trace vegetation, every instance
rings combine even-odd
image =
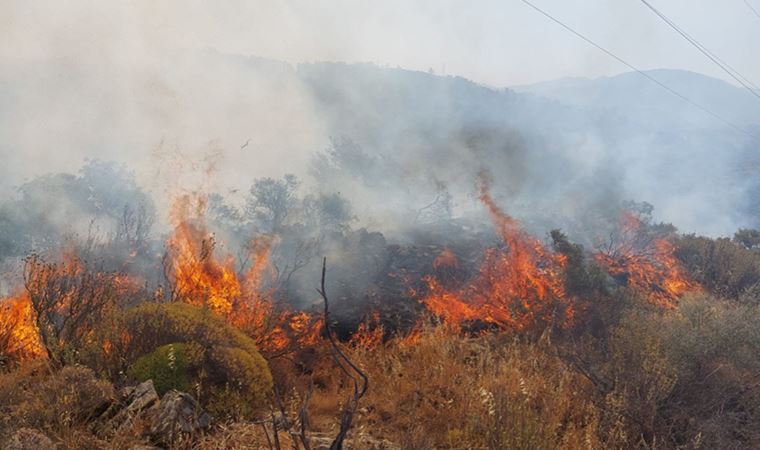
[[[137,359],[130,367],[127,373],[130,377],[142,382],[152,380],[158,393],[163,394],[172,389],[188,392],[192,390],[190,372],[198,373],[202,366],[203,348],[195,343],[172,343],[158,348],[152,352]]]
[[[107,371],[111,373],[126,373],[138,381],[152,379],[159,394],[174,389],[199,394],[203,404],[220,416],[230,415],[248,417],[263,407],[271,396],[272,380],[267,363],[259,353],[253,340],[203,308],[182,303],[158,304],[146,303],[123,313],[118,319],[119,325],[111,329],[113,344],[105,358],[103,367],[113,364]],[[130,336],[127,340],[119,339],[124,335]]]
[[[482,241],[499,237],[478,231],[447,241],[431,233],[425,244],[389,244],[381,234],[351,229],[352,209],[339,194],[322,193],[298,198],[298,179],[287,177],[254,182],[244,210],[236,210],[217,198],[209,198],[208,229],[201,216],[184,219],[186,238],[202,243],[175,251],[173,264],[126,269],[132,261],[117,263],[124,253],[143,259],[158,247],[148,238],[149,218],[135,211],[114,215],[117,232],[104,243],[74,241],[61,256],[31,254],[24,262],[24,293],[0,304],[0,449],[36,432],[62,448],[126,448],[149,443],[179,449],[319,447],[343,440],[344,448],[631,449],[760,448],[760,256],[757,230],[740,230],[733,239],[679,235],[671,225],[651,223],[651,204],[630,204],[626,225],[596,249],[583,248],[559,230],[550,232],[551,248],[524,233],[517,222],[496,208],[490,210],[503,241],[484,252]],[[127,411],[136,385],[150,380],[159,399],[147,395],[146,408],[154,414],[164,398],[193,398],[191,412],[202,409],[213,417],[211,426],[188,427],[177,439],[156,438],[152,417]],[[314,290],[299,279],[322,251],[343,254],[317,292],[334,300],[330,311],[290,310],[283,300]],[[172,274],[164,274],[166,283],[151,289],[133,279],[158,268],[185,268],[183,282],[194,283],[180,296],[170,294]],[[214,227],[240,242],[246,233],[267,238],[248,244],[251,255],[223,255],[208,231]],[[435,287],[440,315],[422,304]],[[479,297],[481,317],[474,313],[472,292]],[[445,309],[460,306],[458,323]],[[510,325],[516,311],[523,320],[519,327]],[[64,180],[77,187],[86,175]],[[211,308],[212,297],[226,308]],[[531,301],[544,301],[540,309],[532,308]],[[529,273],[527,290],[520,274]],[[492,303],[496,291],[504,302]],[[521,259],[508,252],[518,247]]]

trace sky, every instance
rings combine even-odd
[[[386,0],[382,1],[356,0],[211,1],[189,0],[110,2],[80,0],[36,2],[1,0],[0,11],[0,55],[7,64],[16,59],[29,60],[101,52],[109,58],[133,58],[179,49],[215,49],[226,53],[250,54],[292,62],[327,61],[365,62],[458,75],[492,86],[518,85],[568,76],[594,77],[624,72],[626,68],[545,18],[519,0]],[[731,80],[659,19],[638,0],[533,0],[535,4],[640,68],[681,68]],[[756,45],[760,38],[760,20],[742,0],[651,0],[656,7],[749,79],[760,85],[760,59],[756,58]],[[749,0],[760,11],[760,0]]]

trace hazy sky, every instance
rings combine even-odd
[[[0,55],[7,63],[16,58],[30,60],[101,51],[104,57],[127,59],[160,50],[213,48],[225,52],[258,55],[292,62],[326,60],[370,62],[454,74],[492,85],[520,84],[566,76],[597,76],[621,72],[627,69],[571,35],[518,0],[382,0],[202,1],[198,0],[109,2],[97,1],[24,1],[0,0]],[[683,68],[723,78],[727,77],[636,0],[534,0],[534,3],[641,68]],[[760,85],[760,59],[756,58],[760,39],[760,19],[740,0],[652,0],[653,4],[720,57]],[[750,0],[760,11],[760,0]]]

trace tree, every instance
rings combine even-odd
[[[265,178],[255,180],[253,185],[250,189],[245,209],[248,218],[258,223],[267,232],[276,233],[281,230],[289,216],[297,206],[297,200],[295,192],[300,183],[297,177],[291,174],[287,174],[280,180]]]
[[[748,249],[753,250],[760,249],[760,230],[754,229],[739,229],[734,235],[734,242],[738,243]]]
[[[305,221],[313,228],[318,229],[324,232],[345,232],[349,227],[350,222],[355,220],[350,203],[339,193],[333,193],[329,194],[320,194],[316,196],[310,195],[303,199],[303,212]]]

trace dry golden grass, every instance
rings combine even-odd
[[[469,338],[452,334],[441,328],[432,328],[422,332],[415,345],[407,345],[401,340],[366,349],[352,349],[351,356],[366,372],[370,380],[370,388],[362,403],[355,430],[393,441],[406,449],[456,448],[604,448],[596,437],[597,414],[590,400],[592,390],[587,381],[556,357],[548,354],[540,345],[523,343],[505,336],[488,336]],[[314,424],[334,423],[333,416],[347,394],[336,373],[335,380],[313,394],[309,410]]]

